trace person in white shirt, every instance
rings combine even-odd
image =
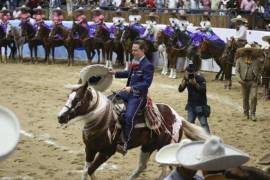
[[[232,19],[231,22],[234,23],[235,23],[236,32],[235,36],[232,37],[235,38],[237,40],[237,44],[238,48],[240,47],[244,47],[244,46],[247,42],[247,26],[246,28],[245,24],[248,23],[247,19],[246,19],[242,17],[240,16],[242,15],[238,15],[237,17]]]
[[[204,13],[202,17],[202,21],[200,22],[200,26],[199,30],[203,31],[204,32],[211,31],[211,26],[210,15],[209,17],[208,13]]]
[[[175,8],[176,9],[177,8],[179,1],[177,0],[169,0],[167,1],[168,5],[168,9],[175,9],[173,10],[168,10],[171,12],[176,12]]]
[[[131,12],[128,18],[129,20],[130,25],[132,25],[140,22],[141,18],[142,18],[140,14],[139,16],[139,10],[137,8],[133,8],[131,11]]]

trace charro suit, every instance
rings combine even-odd
[[[147,97],[148,89],[150,86],[152,82],[153,78],[154,68],[153,66],[145,56],[136,66],[131,67],[129,71],[116,72],[115,77],[118,78],[128,78],[127,85],[127,86],[131,87],[131,91],[130,93],[124,92],[120,92],[119,95],[122,99],[128,102],[125,115],[124,118],[124,127],[123,131],[125,140],[128,141],[130,137],[133,126],[134,120],[134,118],[137,112],[142,105],[144,105]]]
[[[257,99],[258,81],[260,77],[262,65],[262,62],[256,58],[248,59],[245,57],[241,57],[237,59],[235,72],[237,80],[239,81],[242,87],[243,103],[243,108],[245,115],[249,115],[249,109],[251,114],[255,116],[256,111]],[[249,98],[251,102],[249,106]]]

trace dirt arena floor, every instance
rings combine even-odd
[[[0,104],[14,111],[20,119],[22,129],[21,134],[21,139],[16,151],[7,160],[0,162],[0,179],[42,179],[46,180],[51,179],[75,180],[80,179],[85,157],[84,152],[84,147],[81,136],[81,123],[72,124],[65,129],[59,128],[57,120],[57,114],[63,106],[66,101],[69,90],[65,89],[64,85],[68,83],[77,83],[81,66],[68,67],[64,64],[50,65],[38,64],[40,65],[18,64],[0,64]],[[224,139],[225,143],[235,146],[250,154],[251,159],[247,164],[260,167],[257,163],[262,156],[269,153],[270,141],[270,118],[269,114],[270,102],[266,102],[262,97],[262,89],[259,89],[257,113],[258,120],[255,122],[243,118],[242,113],[242,104],[241,93],[239,84],[234,81],[232,91],[224,90],[222,82],[212,81],[214,74],[202,72],[207,79],[207,88],[208,102],[212,108],[212,113],[209,122],[212,133],[220,136]],[[157,102],[162,102],[170,105],[175,108],[178,113],[185,117],[187,115],[184,109],[187,97],[187,92],[182,93],[178,93],[177,89],[183,74],[179,73],[176,80],[169,79],[168,77],[160,75],[160,71],[156,71],[153,83],[150,92],[150,96]],[[112,179],[126,179],[136,167],[139,148],[132,150],[124,157],[120,154],[116,154],[102,166],[98,170],[96,174],[99,179],[109,180]],[[153,179],[157,178],[160,171],[159,165],[154,160],[154,155],[152,155],[146,171],[141,175],[139,179]],[[126,81],[120,80],[114,80],[112,88],[104,93],[109,95],[112,90],[116,90],[121,88],[125,85]]]

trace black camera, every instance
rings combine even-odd
[[[194,79],[195,77],[196,76],[192,73],[191,73],[189,74],[188,75],[188,79]]]

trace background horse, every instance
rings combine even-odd
[[[61,124],[67,123],[71,120],[77,117],[81,117],[80,119],[84,121],[83,138],[85,145],[86,159],[83,176],[83,179],[87,179],[87,174],[93,178],[94,173],[97,168],[111,157],[116,151],[116,145],[119,140],[120,132],[116,124],[119,122],[120,116],[117,112],[118,106],[113,104],[113,102],[100,92],[98,92],[88,85],[88,82],[82,82],[82,84],[74,86],[65,105],[59,114],[58,119]],[[160,133],[158,133],[145,127],[141,128],[136,128],[132,131],[129,149],[141,146],[140,160],[138,168],[133,173],[130,178],[131,179],[138,177],[141,172],[145,169],[148,161],[152,152],[159,149],[173,141],[178,143],[181,139],[183,131],[188,138],[195,140],[202,139],[206,139],[208,136],[203,129],[186,121],[176,113],[176,111],[169,106],[164,104],[156,104],[164,120],[160,129]],[[138,116],[134,122],[144,122],[144,117]],[[174,135],[172,131],[176,132]]]
[[[221,58],[225,48],[225,46],[218,46],[214,44],[214,43],[209,40],[203,40],[200,45],[198,50],[199,50],[201,58],[206,59],[213,58],[219,67],[220,69],[218,73],[216,74],[215,79],[218,80],[218,79],[223,80],[224,77],[223,68],[221,64]],[[221,78],[220,76],[221,74]]]
[[[20,27],[21,25],[22,31],[22,36],[24,36],[26,40],[25,43],[28,43],[29,48],[30,52],[31,60],[32,64],[34,62],[33,59],[33,51],[34,49],[35,57],[35,62],[38,63],[37,52],[37,48],[39,45],[43,45],[43,44],[42,40],[36,38],[37,32],[33,25],[31,23],[27,22],[21,22]]]
[[[134,41],[140,37],[139,31],[138,33],[137,31],[133,29],[128,26],[127,26],[124,31],[121,38],[122,46],[124,51],[125,59],[126,68],[125,66],[126,71],[128,69],[128,65],[131,61],[133,57],[132,54],[132,45]]]
[[[118,55],[117,56],[116,60],[122,65],[124,65],[124,58],[123,47],[121,43],[121,38],[124,30],[119,29],[121,28],[116,28],[114,36],[114,39],[112,41],[112,50],[110,56],[111,57],[112,57],[112,53],[114,52]]]
[[[13,58],[13,60],[15,59],[16,49],[15,44],[13,39],[6,38],[8,37],[8,33],[7,34],[2,26],[0,26],[0,62],[3,62],[7,63],[8,60],[7,55],[7,49],[10,48],[10,54],[9,59]],[[2,56],[2,47],[4,47],[4,51],[5,57],[4,61],[3,61]],[[8,30],[6,31],[8,32]]]
[[[234,38],[230,40],[228,38],[226,44],[225,49],[221,58],[220,59],[221,64],[225,77],[224,88],[227,89],[231,89],[232,83],[232,67],[234,66],[235,62],[235,56],[237,48],[237,44],[235,39]]]
[[[47,43],[49,35],[51,31],[48,26],[44,23],[42,23],[38,25],[38,29],[37,30],[35,40],[36,38],[37,44],[41,44],[43,46],[45,53],[45,62],[49,62],[50,47],[48,43]]]
[[[25,38],[26,37],[22,36],[22,29],[18,26],[19,27],[13,26],[9,26],[8,30],[6,31],[8,32],[7,39],[9,39],[11,41],[13,40],[15,44],[15,52],[18,52],[18,59],[19,63],[23,63],[23,46],[25,42]]]

